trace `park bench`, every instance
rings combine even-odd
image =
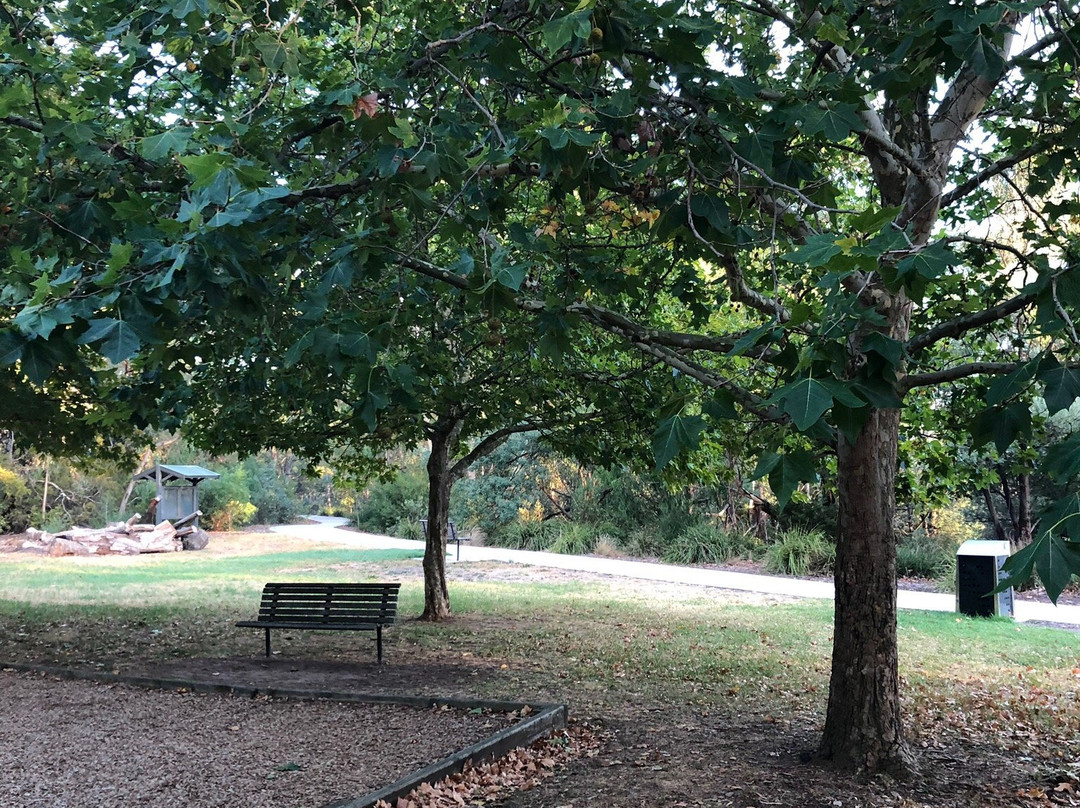
[[[454,522],[449,521],[447,525],[447,543],[452,542],[456,543],[456,559],[460,561],[460,547],[462,541],[469,541],[469,537],[460,535],[456,530]],[[428,519],[420,519],[423,534],[426,540],[427,535],[428,523]]]
[[[264,628],[266,656],[271,654],[270,629],[290,629],[344,631],[367,630],[376,631],[378,663],[382,663],[382,629],[395,622],[399,583],[267,583],[263,590],[257,619],[237,622],[236,627]]]

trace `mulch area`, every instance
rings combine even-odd
[[[599,748],[565,766],[527,791],[519,791],[496,803],[507,808],[653,808],[658,805],[679,808],[1035,808],[1051,806],[1080,806],[1080,785],[1030,761],[1019,761],[996,747],[973,745],[923,749],[919,751],[920,776],[900,783],[886,776],[866,778],[838,773],[811,758],[821,729],[811,719],[781,718],[750,712],[729,713],[679,705],[627,705],[617,713],[595,714],[596,704],[571,704],[571,715],[601,740]],[[140,668],[128,668],[125,673],[180,678],[211,684],[416,696],[466,696],[479,677],[492,676],[482,666],[448,662],[392,662],[383,666],[296,659],[186,659]]]

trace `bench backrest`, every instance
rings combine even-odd
[[[360,623],[389,624],[394,622],[400,583],[268,583],[264,586],[258,617],[259,621],[285,621],[319,623]]]

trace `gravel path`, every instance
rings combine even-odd
[[[421,710],[397,706],[255,698],[151,690],[4,671],[0,673],[0,805],[15,808],[127,808],[144,804],[177,808],[263,808],[311,808],[371,791],[483,738],[510,723],[505,715],[473,715],[457,710]]]

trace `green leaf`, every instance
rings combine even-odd
[[[1049,597],[1056,604],[1061,593],[1072,581],[1074,576],[1080,575],[1080,542],[1068,540],[1050,533],[1045,533],[1036,540],[1007,559],[1001,568],[1008,576],[994,591],[1000,591],[1011,586],[1019,586],[1028,581],[1036,571]]]
[[[827,265],[830,260],[842,252],[842,247],[838,244],[835,236],[827,234],[809,236],[803,245],[796,250],[781,256],[786,261],[803,264],[810,267],[818,267]]]
[[[492,256],[491,263],[492,277],[497,283],[514,291],[519,290],[527,275],[530,265],[526,263],[506,264],[509,254],[505,248],[499,247]]]
[[[800,431],[805,431],[818,421],[832,405],[833,397],[827,388],[813,378],[804,378],[781,389],[776,396],[782,401],[781,409],[789,416]]]
[[[19,360],[22,354],[25,340],[18,335],[10,331],[0,332],[0,367],[5,367]]]
[[[144,138],[139,145],[139,153],[148,160],[156,161],[175,153],[184,153],[191,138],[194,133],[194,129],[189,127],[174,127],[158,135]]]
[[[583,10],[574,12],[564,17],[557,17],[545,23],[541,30],[541,35],[548,50],[552,53],[559,51],[571,41],[575,35],[582,39],[587,39],[592,28],[589,10]]]
[[[799,108],[798,117],[799,128],[806,135],[824,134],[830,141],[837,142],[843,141],[854,131],[862,131],[865,127],[858,115],[859,108],[856,104],[836,103],[831,106],[821,102],[817,104],[806,104]]]
[[[351,258],[345,257],[336,261],[323,276],[319,285],[319,293],[324,296],[335,289],[350,287],[353,281],[355,268]]]
[[[678,454],[696,449],[700,444],[700,436],[707,426],[705,420],[699,415],[686,416],[675,415],[661,421],[652,435],[652,445],[656,467],[660,469],[667,465]]]
[[[1024,402],[1017,402],[1004,407],[991,407],[977,415],[972,423],[972,432],[973,444],[976,449],[988,442],[992,441],[1000,453],[1004,453],[1009,446],[1020,436],[1029,434],[1031,430],[1031,415],[1029,406]]]
[[[728,390],[720,389],[715,391],[711,397],[703,403],[702,410],[704,414],[715,420],[736,420],[739,416],[735,404],[735,398]]]
[[[832,413],[832,420],[837,429],[851,442],[855,442],[858,438],[871,413],[871,408],[864,404],[860,406],[851,406],[838,402],[833,404]]]
[[[54,372],[59,363],[60,359],[54,347],[44,340],[38,339],[25,343],[20,361],[20,368],[30,381],[39,385],[45,383]]]
[[[1080,375],[1051,356],[1043,362],[1038,375],[1040,380],[1045,383],[1045,391],[1044,396],[1049,413],[1052,414],[1069,408],[1080,395]]]
[[[902,281],[915,276],[927,280],[937,279],[958,262],[957,257],[945,244],[937,242],[900,261],[897,265],[897,278]]]
[[[113,242],[110,246],[110,256],[107,262],[107,266],[110,271],[117,274],[129,265],[131,257],[134,251],[134,244],[126,243]]]
[[[234,161],[233,155],[217,152],[198,155],[190,155],[179,157],[179,161],[193,177],[194,181],[192,188],[196,190],[208,186],[217,178],[220,173],[230,167]]]
[[[902,343],[877,332],[872,332],[864,337],[861,348],[865,351],[872,351],[882,357],[892,365],[899,366],[903,358],[904,348]]]
[[[816,461],[813,454],[805,450],[784,453],[769,473],[769,483],[778,502],[778,508],[783,511],[800,483],[814,481],[817,477]]]
[[[746,351],[768,338],[772,338],[777,328],[774,324],[766,324],[755,329],[747,333],[735,343],[727,355],[730,356],[740,356]]]
[[[990,386],[986,396],[986,403],[991,406],[995,406],[1012,398],[1026,390],[1034,376],[1036,369],[1036,363],[1030,362],[1018,366],[1016,370],[1005,376],[997,378]]]
[[[1075,478],[1080,475],[1080,433],[1062,442],[1053,444],[1046,451],[1043,469],[1054,481],[1060,484],[1067,484]]]
[[[78,344],[91,344],[100,343],[98,349],[106,358],[115,363],[119,363],[134,356],[141,346],[141,342],[131,325],[124,321],[113,318],[102,318],[89,321],[89,328],[78,340]]]

